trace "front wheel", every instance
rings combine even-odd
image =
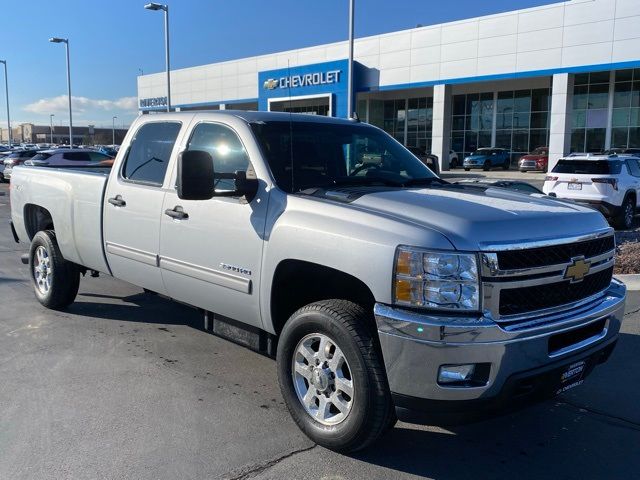
[[[295,312],[285,325],[279,343],[277,355],[277,367],[279,384],[288,409],[300,429],[314,442],[332,450],[347,452],[359,450],[369,445],[394,423],[394,412],[383,364],[373,335],[368,327],[371,313],[364,310],[361,306],[345,300],[325,300],[308,305]]]
[[[80,271],[77,265],[64,259],[59,249],[54,231],[39,231],[33,238],[30,249],[30,271],[36,297],[43,306],[54,310],[64,309],[74,301],[79,288],[80,276]]]

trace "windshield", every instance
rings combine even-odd
[[[621,171],[622,162],[618,161],[600,160],[575,160],[561,159],[552,170],[553,173],[584,174],[619,174]]]
[[[493,152],[490,150],[477,150],[472,153],[471,152],[471,156],[482,156],[489,155]]]
[[[45,160],[52,156],[51,155],[50,153],[44,153],[43,152],[36,154],[33,158],[32,156],[32,160],[36,161],[39,160]]]
[[[254,122],[250,125],[275,178],[276,182],[280,188],[290,193],[316,187],[328,187],[340,184],[372,184],[376,182],[387,185],[402,186],[421,180],[430,180],[438,178],[425,165],[396,141],[379,129],[361,123],[347,124],[337,124],[314,122],[293,121]]]

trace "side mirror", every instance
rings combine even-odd
[[[177,182],[177,194],[180,199],[191,200],[206,200],[211,199],[214,195],[215,176],[214,171],[213,160],[211,156],[208,152],[195,150],[181,152],[178,158]]]

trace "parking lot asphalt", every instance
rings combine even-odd
[[[597,368],[585,384],[553,400],[507,416],[452,429],[399,424],[370,450],[353,455],[340,455],[314,445],[301,434],[289,416],[278,390],[274,361],[200,330],[201,318],[195,310],[163,298],[146,294],[139,288],[106,276],[82,279],[78,300],[66,313],[46,310],[35,301],[26,268],[18,259],[28,246],[14,244],[7,226],[9,214],[6,195],[0,198],[0,479],[343,479],[403,479],[558,478],[565,479],[638,478],[640,467],[640,294],[630,293],[620,342],[608,363]],[[3,183],[0,195],[8,190]]]

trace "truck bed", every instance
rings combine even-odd
[[[20,241],[29,242],[35,231],[28,225],[32,220],[28,214],[36,206],[46,209],[52,218],[61,252],[66,259],[93,270],[109,273],[103,247],[102,224],[102,210],[104,193],[108,177],[109,169],[95,168],[58,168],[17,166],[12,173],[10,194],[12,217]]]

